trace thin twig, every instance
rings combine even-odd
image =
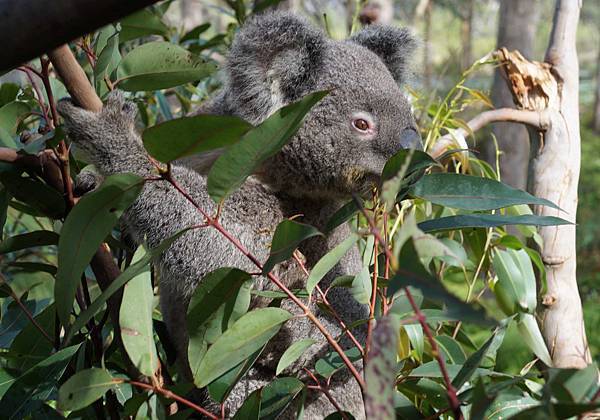
[[[205,409],[182,397],[176,394],[169,390],[163,388],[140,382],[130,380],[126,380],[126,382],[137,387],[152,391],[161,394],[167,398],[172,399],[185,405],[191,408],[205,416],[209,418],[214,420],[218,420],[219,417],[211,413]]]
[[[337,312],[332,306],[328,300],[325,294],[318,284],[315,287],[323,303],[331,313],[336,320],[341,326],[342,330],[359,350],[362,356],[364,354],[364,350],[362,346]],[[303,271],[305,275],[309,276],[310,274],[305,265],[302,261],[298,256],[296,252],[293,252],[293,257]]]
[[[412,295],[408,287],[404,287],[405,294],[427,338],[432,350],[432,352],[440,368],[447,391],[448,400],[457,420],[463,418],[456,390],[452,384],[445,363],[435,339],[426,321],[426,318],[416,304]],[[365,217],[370,228],[371,233],[381,245],[388,258],[392,259],[393,255],[391,250],[381,235],[375,223],[362,206],[359,206],[362,213]],[[397,268],[396,272],[402,272],[401,268]]]
[[[356,368],[345,353],[341,347],[308,306],[304,303],[282,283],[280,279],[272,273],[270,271],[267,275],[268,279],[287,295],[304,313],[319,330],[333,348],[339,355],[359,384],[362,390],[366,389],[364,380]],[[185,191],[181,187],[173,177],[169,167],[167,171],[162,173],[162,176],[202,214],[208,224],[217,230],[258,268],[262,271],[264,267],[259,260],[222,226],[219,221],[214,219],[196,203],[194,199]]]

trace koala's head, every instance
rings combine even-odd
[[[330,90],[329,94],[309,112],[301,129],[280,152],[266,163],[259,175],[275,188],[297,195],[340,196],[368,191],[378,181],[385,162],[402,148],[421,148],[421,142],[409,104],[400,86],[405,82],[407,62],[415,46],[415,41],[407,30],[390,27],[369,26],[346,41],[334,41],[300,17],[287,13],[274,13],[257,17],[246,24],[237,36],[232,46],[227,65],[227,82],[224,92],[227,106],[231,112],[253,123],[260,123],[280,107],[295,101],[309,93],[320,90]]]

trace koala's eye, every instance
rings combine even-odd
[[[360,118],[353,120],[353,125],[356,129],[360,131],[367,132],[370,127],[369,128],[369,123],[364,119]]]

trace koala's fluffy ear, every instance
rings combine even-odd
[[[301,97],[314,85],[323,60],[326,39],[323,33],[299,16],[283,12],[275,12],[258,16],[247,22],[236,36],[232,45],[227,61],[228,89],[228,100],[234,111],[244,118],[254,123],[260,122],[276,109]]]
[[[397,28],[389,26],[384,26],[372,25],[360,31],[350,38],[350,41],[366,47],[378,55],[383,61],[388,68],[394,78],[399,84],[403,84],[406,80],[408,69],[408,63],[417,45],[417,41],[408,29],[404,28]]]

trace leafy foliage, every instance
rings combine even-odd
[[[372,321],[368,353],[356,346],[338,352],[332,347],[303,374],[291,368],[315,345],[326,343],[309,338],[290,344],[280,356],[273,381],[249,394],[233,418],[275,418],[294,403],[301,414],[309,387],[327,389],[330,380],[349,367],[344,360],[364,361],[365,407],[370,418],[451,416],[453,408],[446,397],[455,391],[463,412],[471,418],[500,418],[513,417],[566,418],[597,408],[598,383],[595,365],[580,371],[554,368],[534,314],[546,279],[539,253],[503,227],[519,225],[523,239],[537,240],[535,225],[566,224],[561,218],[534,216],[525,204],[557,206],[500,183],[492,169],[468,152],[450,153],[436,160],[423,151],[401,151],[384,166],[382,187],[369,201],[351,200],[331,218],[324,232],[349,221],[354,233],[314,265],[302,290],[256,290],[256,278],[290,259],[302,241],[323,234],[311,226],[286,219],[274,232],[270,256],[258,274],[224,266],[206,274],[190,301],[186,322],[190,337],[188,351],[193,385],[177,373],[156,297],[160,292],[160,277],[151,264],[184,230],[151,250],[133,249],[117,222],[123,211],[135,200],[145,181],[131,174],[115,174],[95,190],[72,202],[43,175],[0,163],[0,224],[4,229],[0,246],[0,408],[5,418],[86,418],[106,412],[119,417],[164,418],[175,398],[180,411],[171,417],[186,418],[193,412],[184,408],[192,386],[205,387],[210,397],[227,408],[229,394],[293,314],[279,306],[283,300],[316,301],[322,311],[332,311],[318,283],[352,247],[358,245],[364,257],[361,272],[336,279],[330,288],[349,287],[358,302],[371,306]],[[165,23],[164,14],[170,2],[142,10],[81,39],[79,58],[100,97],[116,86],[129,92],[140,109],[145,149],[163,164],[182,157],[219,149],[222,153],[208,175],[208,189],[215,202],[222,202],[287,142],[301,124],[305,114],[327,93],[318,91],[278,111],[256,128],[236,117],[185,116],[219,87],[213,51],[226,52],[232,33],[249,15],[279,2],[260,1],[252,11],[243,0],[229,1],[226,12],[237,20],[222,34],[206,23],[183,34]],[[34,93],[39,86],[0,85],[0,144],[27,156],[58,147],[64,136],[52,116],[48,92]],[[447,131],[464,126],[458,112],[478,103],[489,104],[486,94],[466,86],[467,78],[488,61],[481,59],[442,100],[424,105],[422,96],[414,99],[428,149]],[[503,345],[512,328],[527,359],[515,374],[503,368]],[[60,81],[51,76],[47,81],[55,100],[66,94]],[[72,176],[80,172],[84,157],[70,154]],[[109,258],[114,279],[106,285],[107,268],[98,260]],[[267,301],[262,307],[251,306],[252,297]],[[350,418],[347,413],[335,413],[326,418]],[[174,386],[159,382],[173,377]]]

